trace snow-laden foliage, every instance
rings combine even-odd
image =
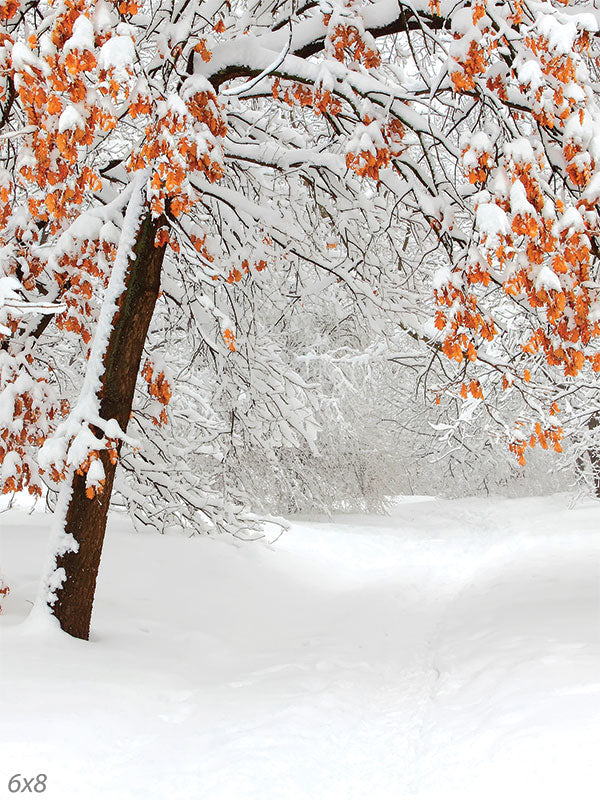
[[[104,492],[106,464],[122,460],[119,494],[142,522],[159,518],[159,527],[190,522],[199,530],[237,530],[257,523],[247,511],[264,460],[264,498],[307,498],[326,476],[354,469],[358,481],[332,493],[370,492],[369,460],[394,460],[393,440],[379,424],[371,397],[354,403],[363,383],[383,381],[392,422],[441,439],[440,456],[459,430],[459,447],[506,444],[521,463],[533,445],[560,452],[570,436],[587,459],[594,451],[600,323],[597,274],[600,114],[595,93],[598,13],[590,4],[553,2],[422,2],[336,0],[299,6],[292,1],[253,3],[56,0],[47,4],[0,1],[0,301],[0,463],[4,492],[27,488],[35,495],[83,473],[90,501]],[[107,346],[128,267],[147,213],[154,227],[156,248],[166,248],[159,301],[142,362],[137,397],[128,431],[99,414]],[[353,321],[327,342],[288,339],[317,318],[316,301],[341,305]],[[411,348],[418,352],[419,366],[410,367]],[[395,477],[377,497],[398,487]],[[420,400],[411,406],[413,382]]]

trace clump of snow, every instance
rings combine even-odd
[[[504,151],[505,155],[508,159],[512,159],[516,163],[522,163],[527,164],[533,162],[535,157],[533,148],[531,143],[527,138],[521,137],[523,138],[518,138],[504,144]]]
[[[517,70],[518,79],[521,84],[528,85],[534,90],[535,90],[544,83],[544,75],[540,65],[537,60],[530,59],[518,65]]]
[[[600,172],[595,172],[592,176],[583,194],[583,199],[594,202],[600,197]]]
[[[98,458],[93,460],[86,474],[86,488],[97,487],[105,480],[105,472],[101,460]]]
[[[535,218],[536,214],[536,208],[528,201],[526,189],[521,180],[516,180],[512,185],[510,191],[510,198],[511,212],[516,215],[519,214],[523,216],[528,215]]]
[[[5,482],[7,478],[16,473],[17,467],[21,467],[21,457],[16,451],[10,451],[5,454],[1,467],[0,465],[0,481]],[[3,418],[4,417],[9,415],[2,414]],[[12,409],[10,409],[11,413]]]
[[[490,191],[496,198],[504,200],[509,198],[511,183],[505,169],[497,168],[493,172],[488,182],[488,186]]]
[[[97,0],[94,4],[94,10],[92,16],[92,20],[94,28],[100,34],[104,33],[112,28],[117,18],[113,7],[104,0]]]
[[[438,268],[434,274],[432,284],[434,290],[438,291],[452,284],[452,274],[449,268],[445,266],[441,266],[443,267]]]
[[[536,16],[536,26],[540,34],[548,40],[548,48],[558,54],[567,54],[572,52],[574,41],[578,34],[577,26],[574,21],[570,20],[563,15],[547,14],[541,13]]]
[[[578,111],[569,116],[565,122],[564,131],[564,141],[571,140],[586,147],[594,136],[595,128],[591,115],[585,112],[582,114]]]
[[[157,104],[157,115],[160,119],[170,113],[175,117],[178,117],[184,119],[190,116],[187,106],[180,96],[176,93],[169,93],[165,101],[159,101]]]
[[[115,76],[126,76],[129,68],[133,66],[136,57],[134,43],[130,35],[118,35],[112,37],[105,42],[100,49],[98,61],[99,68],[108,71],[113,69]]]
[[[17,292],[21,287],[20,283],[16,277],[12,276],[2,276],[0,279],[0,307],[5,304],[6,300],[10,299],[13,300],[18,300],[19,296]]]
[[[77,128],[81,129],[85,129],[85,121],[75,106],[71,105],[67,105],[62,112],[59,119],[59,131],[60,133]]]
[[[352,153],[365,152],[370,152],[375,156],[378,149],[387,147],[381,132],[381,123],[374,119],[368,126],[361,123],[357,124],[352,135],[349,139],[346,146],[346,152]]]
[[[538,291],[543,288],[549,290],[561,291],[562,287],[558,275],[547,266],[543,266],[540,270],[536,278],[535,285],[536,290]]]
[[[94,49],[94,29],[92,23],[89,18],[84,15],[80,15],[73,25],[72,36],[64,43],[63,52],[66,53],[76,50],[80,52],[90,51]]]
[[[570,235],[576,232],[581,232],[585,231],[585,224],[580,212],[574,205],[567,205],[563,213],[560,217],[556,224],[556,229],[558,233],[568,229]]]
[[[493,247],[499,243],[499,237],[509,234],[510,230],[510,225],[507,215],[501,207],[494,203],[482,203],[477,207],[476,218],[476,225],[480,234],[487,237],[487,242],[488,246]]]
[[[210,94],[214,94],[214,88],[207,78],[199,74],[195,74],[187,78],[183,84],[180,94],[184,101],[188,100],[196,94],[202,92]]]
[[[323,92],[328,91],[332,92],[334,90],[336,81],[330,70],[328,68],[325,62],[320,66],[315,84],[315,88],[320,88]]]
[[[39,62],[36,56],[24,42],[16,41],[12,47],[11,54],[12,64],[15,70],[25,70],[29,67],[39,67]]]

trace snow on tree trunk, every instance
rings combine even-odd
[[[157,247],[154,242],[157,232],[164,223],[164,217],[153,218],[146,208],[141,206],[139,187],[130,202],[113,274],[109,285],[79,404],[86,409],[92,399],[97,404],[99,419],[107,421],[116,420],[121,431],[125,432],[130,417],[135,387],[147,333],[160,289],[160,281],[165,245]],[[55,567],[46,580],[46,597],[63,630],[78,638],[88,639],[96,583],[120,443],[119,439],[112,450],[105,447],[96,455],[102,467],[98,491],[90,490],[89,470],[72,469],[72,476],[66,490],[67,503],[59,503],[57,526],[59,537],[55,554]],[[88,425],[96,439],[101,439],[108,429],[85,421],[81,424]],[[85,395],[91,388],[94,393],[93,399]]]

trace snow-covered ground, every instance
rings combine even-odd
[[[0,797],[6,797],[9,777],[47,774],[47,800],[109,798],[116,800],[256,800],[384,798],[392,800],[598,800],[600,790],[600,505],[589,501],[571,508],[565,495],[523,500],[414,500],[397,505],[389,517],[340,516],[330,521],[300,520],[274,544],[133,534],[124,519],[114,519],[105,545],[90,644],[21,624],[35,596],[47,535],[48,517],[14,510],[0,516],[2,569],[13,590],[3,604],[1,654]]]

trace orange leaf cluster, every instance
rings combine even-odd
[[[490,342],[496,334],[496,328],[492,319],[484,315],[478,307],[476,294],[451,285],[433,291],[437,304],[452,310],[451,316],[440,310],[436,312],[435,327],[439,330],[446,330],[446,336],[441,348],[447,357],[460,363],[465,359],[469,361],[475,361],[477,357],[477,336]],[[466,274],[471,284],[479,281],[485,285],[489,282],[489,274],[476,265],[467,270]]]
[[[486,50],[477,42],[473,39],[470,43],[466,59],[458,63],[461,69],[452,72],[450,76],[456,93],[468,92],[475,88],[475,80],[477,76],[485,72],[487,63]]]
[[[541,158],[539,164],[505,161],[504,168],[513,185],[518,181],[523,186],[530,211],[517,211],[512,217],[510,234],[498,235],[499,243],[493,251],[488,248],[487,257],[490,270],[496,264],[510,273],[504,284],[504,291],[519,300],[525,299],[531,308],[545,310],[549,330],[536,329],[523,348],[528,354],[543,351],[549,364],[562,366],[566,376],[575,376],[587,361],[600,368],[600,359],[584,354],[583,350],[593,338],[600,335],[600,323],[590,320],[590,310],[595,297],[590,286],[593,229],[586,227],[581,231],[565,226],[556,230],[555,217],[546,213],[547,196],[540,183],[543,164]],[[456,338],[458,330],[456,321],[472,329],[475,300],[467,291],[453,289],[435,293],[438,304],[449,307],[457,301],[461,310],[455,313],[454,327],[449,332],[446,350],[451,357],[459,359]],[[479,264],[462,272],[466,286],[490,283],[489,271]],[[560,280],[561,290],[537,283],[537,276],[542,268],[549,268]],[[473,177],[471,158],[467,172],[469,180],[483,185],[487,180],[487,171],[477,166]],[[580,146],[569,141],[564,146],[566,161],[578,160],[581,155]],[[512,213],[509,199],[495,199],[506,214]],[[443,331],[448,322],[445,316],[437,316],[436,325]],[[557,197],[554,204],[559,215],[566,212],[562,203]],[[494,338],[494,327],[485,329],[484,338]],[[580,178],[585,184],[590,178],[586,173]],[[527,256],[527,262],[516,258],[517,254]],[[586,208],[586,202],[580,201],[580,207]],[[573,178],[567,163],[567,173]]]
[[[316,89],[312,89],[303,84],[295,83],[286,86],[282,92],[281,87],[281,82],[280,78],[276,78],[273,83],[272,90],[272,96],[277,100],[281,100],[291,107],[297,102],[302,107],[311,107],[317,115],[328,114],[335,116],[341,113],[342,109],[341,101],[328,90]]]
[[[333,47],[333,55],[339,61],[344,63],[347,59],[355,63],[359,63],[369,69],[381,66],[381,55],[375,50],[371,48],[363,41],[357,28],[351,25],[336,25],[332,34],[330,34],[330,41]],[[327,26],[329,23],[329,18],[326,14],[324,20]]]
[[[0,21],[6,22],[14,17],[17,13],[21,4],[16,0],[7,0],[4,2],[0,3]]]
[[[152,363],[147,359],[141,373],[147,385],[149,394],[163,406],[158,418],[152,416],[152,420],[155,425],[166,424],[167,420],[166,407],[169,403],[172,396],[172,388],[163,371],[156,374]]]
[[[228,346],[229,350],[234,351],[236,350],[235,341],[235,335],[231,329],[226,329],[223,333],[223,338],[225,342]]]
[[[346,156],[346,165],[360,177],[369,177],[378,182],[380,169],[389,166],[392,156],[401,153],[403,149],[402,141],[406,132],[406,128],[399,120],[395,118],[381,124],[380,132],[384,145],[375,147],[371,150],[363,149],[357,153],[349,152]],[[373,121],[366,115],[361,122],[366,126],[370,125]]]
[[[493,166],[491,153],[483,152],[477,155],[477,162],[475,166],[471,166],[467,171],[467,175],[468,179],[471,184],[484,184],[487,180],[491,167]],[[463,151],[463,156],[465,155],[469,148]]]
[[[559,426],[554,426],[543,429],[540,422],[536,422],[529,439],[517,439],[509,444],[509,449],[517,458],[520,465],[524,466],[526,462],[525,455],[525,451],[528,446],[533,449],[537,443],[546,451],[551,445],[555,452],[562,453],[562,448],[561,441],[563,437],[563,429]]]
[[[229,272],[226,280],[230,284],[240,282],[244,276],[250,274],[250,264],[248,259],[244,259],[241,263],[242,272],[235,267]],[[260,272],[267,268],[267,263],[263,258],[258,261],[254,262],[254,269],[258,272]]]
[[[182,186],[189,172],[203,172],[210,182],[217,182],[223,175],[223,167],[220,161],[213,158],[214,144],[208,139],[206,149],[202,151],[191,127],[192,120],[205,125],[213,138],[223,138],[227,129],[214,92],[201,91],[196,93],[188,100],[187,107],[190,117],[185,117],[170,110],[163,116],[146,126],[144,143],[132,154],[128,169],[135,171],[151,164],[153,168],[151,183],[151,208],[156,215],[163,214],[167,205],[171,214],[178,216],[188,211],[195,203],[194,194]],[[145,113],[146,104],[137,103],[134,114]]]
[[[194,51],[200,54],[203,61],[207,63],[211,60],[212,55],[211,51],[206,48],[206,39],[201,39],[194,47]]]
[[[204,259],[210,263],[214,262],[214,256],[209,251],[206,244],[207,234],[206,236],[206,232],[202,237],[197,236],[193,234],[190,235],[190,239],[196,251],[200,253]]]
[[[118,10],[121,15],[134,15],[138,13],[139,8],[138,3],[133,0],[121,0],[118,4]]]
[[[568,140],[563,147],[564,156],[567,162],[566,171],[573,184],[576,186],[584,188],[589,182],[595,167],[595,160],[587,153],[583,153],[580,145]]]
[[[463,399],[466,399],[469,393],[475,398],[479,399],[483,399],[483,393],[481,385],[478,380],[471,380],[468,385],[464,382],[461,386],[460,394]]]
[[[73,23],[85,9],[82,2],[65,3],[64,12],[57,16],[52,33],[52,41],[59,47],[56,53],[42,55],[48,68],[44,73],[35,66],[15,73],[15,84],[28,124],[36,128],[25,140],[34,156],[35,162],[28,161],[20,170],[21,178],[41,191],[30,196],[30,211],[40,220],[52,219],[56,221],[71,216],[74,208],[82,203],[86,192],[100,189],[100,179],[86,163],[80,151],[92,144],[97,131],[107,130],[115,126],[115,120],[106,110],[96,105],[87,108],[75,127],[57,132],[57,118],[68,105],[76,104],[79,108],[85,100],[88,90],[88,78],[96,68],[96,59],[91,51],[72,50],[63,55],[61,48],[72,33]],[[38,47],[36,37],[30,37],[29,43],[34,49]],[[58,226],[52,223],[50,232],[57,232]]]
[[[200,91],[194,94],[188,102],[188,108],[193,117],[199,122],[205,124],[213,136],[220,138],[224,137],[227,131],[226,123],[220,111],[216,96],[213,92]]]
[[[388,147],[376,149],[375,154],[370,150],[362,150],[358,153],[348,153],[346,156],[346,165],[360,177],[368,177],[374,180],[379,180],[379,170],[388,166],[391,159],[391,155]]]
[[[27,391],[17,394],[14,398],[13,422],[10,428],[4,428],[0,430],[0,466],[10,453],[14,460],[12,472],[7,475],[1,487],[2,495],[27,489],[33,496],[41,496],[42,490],[35,479],[26,452],[28,447],[40,447],[46,437],[44,433],[46,419],[53,419],[58,411],[55,407],[46,408],[40,394],[45,394],[40,384],[41,392],[34,392]]]

